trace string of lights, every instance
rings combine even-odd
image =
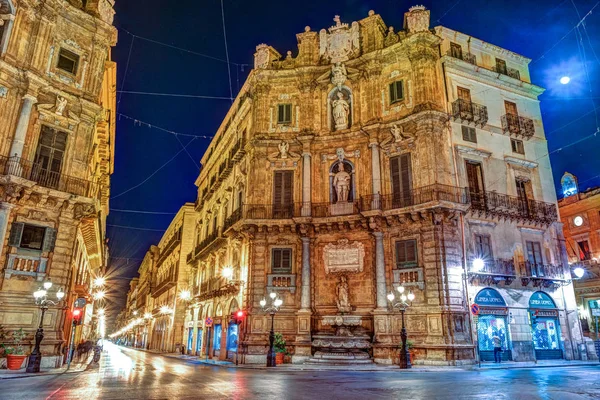
[[[224,44],[226,56],[227,66],[228,71],[229,85],[231,102],[233,103],[234,99],[233,94],[232,81],[230,64],[229,59],[229,54],[227,41],[227,37],[225,20],[225,16],[223,0],[220,1],[221,5],[221,9],[222,23],[224,38]]]
[[[119,225],[107,224],[108,228],[109,227],[121,229],[128,229],[145,231],[162,232],[166,231],[163,229],[157,229],[145,228],[129,226]]]
[[[164,215],[175,215],[178,213],[174,212],[160,212],[152,211],[138,210],[118,209],[111,208],[110,211],[113,212],[134,213],[143,214]]]
[[[182,94],[168,93],[153,92],[135,91],[129,91],[119,90],[118,93],[121,94],[131,94],[140,95],[155,96],[174,97],[191,98],[204,99],[227,100],[227,101],[232,100],[228,97],[217,96],[197,95]]]
[[[134,125],[147,127],[148,128],[155,129],[171,134],[175,135],[195,138],[202,139],[211,139],[215,136],[201,135],[196,135],[184,133],[179,132],[160,127],[127,115],[121,113],[117,113],[119,118],[124,118],[133,122]]]

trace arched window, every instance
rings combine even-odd
[[[15,13],[15,9],[12,3],[12,0],[0,0],[0,56],[4,54],[6,51],[14,20]]]

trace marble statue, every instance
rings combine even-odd
[[[337,91],[337,99],[332,102],[333,110],[333,115],[335,123],[335,129],[338,130],[347,129],[348,127],[350,108],[349,103],[344,99],[344,95],[341,91]]]
[[[337,299],[337,306],[339,311],[343,313],[344,312],[349,312],[353,310],[349,302],[349,289],[346,276],[342,275],[336,289]]]
[[[346,82],[347,78],[347,71],[344,65],[338,62],[332,66],[331,79],[331,83],[335,85],[339,88],[340,87]]]
[[[280,154],[280,158],[285,159],[283,158],[288,158],[289,150],[289,145],[287,142],[283,141],[278,145],[278,149]]]
[[[56,102],[56,106],[55,113],[60,116],[62,116],[64,111],[66,107],[68,102],[67,99],[64,98],[60,96],[57,96]]]
[[[337,196],[337,203],[347,202],[350,189],[351,177],[345,170],[344,164],[341,160],[338,164],[338,171],[334,177],[333,184],[336,190]]]

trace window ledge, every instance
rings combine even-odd
[[[394,288],[395,288],[401,285],[405,287],[417,287],[421,290],[424,290],[424,269],[421,267],[412,267],[414,268],[409,268],[393,269],[393,284]]]
[[[291,293],[295,293],[296,289],[296,274],[268,274],[267,291],[290,291]]]

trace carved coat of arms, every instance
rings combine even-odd
[[[320,32],[320,56],[326,59],[330,60],[330,62],[335,63],[346,61],[352,57],[357,56],[360,50],[360,40],[359,23],[353,22],[350,28],[347,23],[342,23],[339,16],[336,15],[334,19],[336,25],[329,28],[329,34],[324,28]]]

